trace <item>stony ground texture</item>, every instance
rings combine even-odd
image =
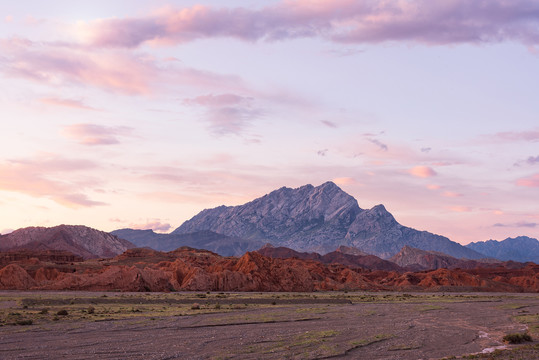
[[[0,292],[0,359],[280,359],[436,359],[466,356],[505,345],[500,341],[505,334],[527,331],[539,339],[539,296],[526,294],[445,294],[351,293],[298,294],[252,293],[243,294],[217,293],[126,294],[118,293],[46,293]],[[522,351],[526,359],[539,358],[539,350],[532,346]],[[499,359],[510,358],[510,353],[506,351],[483,357]],[[66,310],[67,315],[58,315],[59,310]]]

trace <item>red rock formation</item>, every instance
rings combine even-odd
[[[147,249],[131,249],[114,258],[70,263],[60,263],[42,262],[35,258],[13,257],[19,259],[0,269],[0,289],[24,289],[78,290],[100,291],[105,290],[136,291],[296,291],[341,290],[446,290],[451,289],[481,291],[520,291],[539,292],[539,265],[532,264],[516,269],[502,267],[488,268],[423,271],[418,272],[374,271],[341,264],[324,264],[319,261],[294,258],[283,259],[267,257],[257,252],[249,252],[240,258],[222,257],[212,252],[187,248],[181,248],[174,251],[165,253]]]

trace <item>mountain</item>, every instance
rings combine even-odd
[[[361,209],[355,199],[330,181],[317,187],[307,185],[294,189],[283,187],[255,200],[239,206],[223,206],[204,210],[172,232],[172,234],[184,234],[207,230],[233,237],[249,240],[253,240],[293,249],[298,251],[325,253],[332,251],[342,245],[354,247],[362,251],[386,259],[396,254],[403,246],[407,245],[426,250],[440,251],[455,257],[477,259],[485,256],[441,236],[424,231],[420,231],[400,225],[382,204],[367,210]]]
[[[320,262],[324,264],[339,264],[352,267],[360,267],[369,270],[378,270],[404,272],[401,267],[394,263],[369,254],[360,255],[356,255],[339,251],[335,251],[322,255],[315,253],[309,253],[299,252],[283,247],[266,246],[256,251],[259,253],[267,257],[285,259],[292,258],[296,258],[304,260],[312,260]]]
[[[430,270],[442,268],[451,269],[461,268],[462,269],[472,269],[485,266],[489,267],[501,265],[501,261],[490,259],[481,259],[481,261],[458,259],[440,252],[420,250],[409,246],[404,246],[401,251],[389,259],[392,262],[402,267],[417,271],[422,270]]]
[[[105,232],[84,226],[60,225],[55,227],[29,227],[16,230],[9,234],[0,236],[0,251],[20,249],[37,250],[63,250],[79,256],[85,259],[113,257],[126,251],[127,249],[135,247],[132,243]]]
[[[525,262],[530,261],[539,264],[539,240],[524,236],[520,236],[515,238],[508,238],[502,241],[490,240],[471,243],[465,246],[467,247],[484,254],[489,257],[492,257],[501,260],[511,260],[521,262]]]
[[[182,234],[159,234],[151,230],[120,229],[110,233],[123,239],[127,240],[139,247],[148,247],[160,251],[171,251],[183,246],[212,251],[224,256],[242,256],[245,252],[255,250],[261,247],[264,243],[254,240],[247,240],[228,236],[211,231],[205,230]]]

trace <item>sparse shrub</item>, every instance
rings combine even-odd
[[[215,304],[215,309],[219,310],[220,308],[221,310],[221,305],[218,303]]]
[[[56,316],[54,316],[52,320],[54,321],[58,321],[60,319]]]
[[[276,301],[274,301],[270,304],[275,305],[276,305]]]
[[[527,341],[532,341],[531,336],[527,333],[516,333],[512,334],[508,334],[503,337],[503,341],[510,344],[518,344]]]
[[[34,322],[30,319],[26,319],[28,320],[19,320],[15,323],[18,325],[32,325],[33,323]]]
[[[197,294],[195,295],[199,298],[206,298],[206,294],[200,293],[202,294]]]
[[[198,303],[194,303],[193,305],[192,303],[191,309],[194,310],[198,310],[200,309],[200,305]]]
[[[89,306],[87,310],[87,313],[90,314],[94,314],[95,312],[95,308],[93,306]]]
[[[63,316],[67,316],[68,315],[68,311],[64,309],[60,310],[57,313],[57,315]]]
[[[46,308],[44,308],[38,313],[43,314],[48,314],[49,310]]]
[[[28,305],[24,305],[23,308],[24,309],[28,309]]]

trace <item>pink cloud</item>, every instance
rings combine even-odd
[[[209,89],[221,91],[247,91],[243,81],[238,76],[218,74],[187,67],[183,67],[179,64],[167,62],[162,63],[150,56],[125,50],[109,49],[94,49],[75,44],[59,43],[37,43],[21,38],[0,39],[0,50],[3,54],[0,58],[0,74],[10,77],[16,77],[56,86],[80,86],[95,87],[110,92],[131,95],[150,95],[173,87],[176,91],[182,87],[190,89],[196,88],[205,90]],[[78,103],[74,100],[47,98],[45,102],[55,105],[77,107]]]
[[[472,208],[467,206],[453,206],[449,207],[449,209],[454,212],[471,212],[472,210]]]
[[[487,138],[497,141],[511,142],[520,141],[528,141],[535,142],[539,141],[539,130],[531,130],[530,131],[514,132],[503,132],[497,133],[493,135],[487,136]]]
[[[485,2],[462,0],[443,1],[419,0],[408,1],[334,0],[307,1],[303,0],[288,0],[259,9],[235,8],[214,8],[200,5],[179,9],[168,7],[146,17],[117,19],[107,19],[78,24],[78,34],[89,44],[100,47],[137,47],[144,43],[164,45],[183,43],[203,38],[230,37],[246,41],[269,40],[279,40],[303,37],[320,37],[343,43],[413,42],[437,45],[441,44],[480,43],[515,41],[533,45],[539,43],[539,31],[533,24],[533,15],[539,11],[539,4],[529,0],[492,0]]]
[[[409,173],[414,176],[422,178],[427,178],[432,177],[437,175],[437,173],[431,168],[427,166],[417,166],[408,170]]]
[[[463,194],[455,192],[449,191],[444,191],[442,194],[443,197],[454,198],[458,197],[462,197],[463,195]]]
[[[99,205],[105,205],[105,203],[96,201],[90,199],[82,192],[87,186],[93,184],[88,181],[67,180],[72,173],[81,170],[95,168],[95,164],[85,160],[66,159],[59,157],[50,155],[46,155],[31,159],[13,160],[6,162],[0,163],[0,190],[16,192],[39,198],[48,198],[64,206],[74,208],[98,206]],[[59,174],[62,180],[57,180]]]
[[[357,182],[354,178],[350,177],[342,177],[338,178],[335,178],[332,180],[335,184],[340,185],[350,185],[357,184]]]
[[[36,43],[23,39],[1,40],[0,48],[3,52],[4,58],[0,58],[0,65],[4,65],[2,71],[8,76],[25,78],[34,81],[56,85],[66,85],[73,84],[94,86],[111,91],[129,94],[147,94],[151,92],[151,83],[158,72],[150,59],[118,51],[109,52],[89,51],[79,47],[59,44]]]
[[[119,143],[118,136],[131,136],[133,128],[127,127],[110,127],[92,124],[75,124],[64,127],[63,131],[66,136],[84,145],[111,145]]]
[[[98,111],[98,109],[85,105],[82,101],[78,100],[68,99],[56,98],[52,98],[48,97],[50,98],[42,98],[41,97],[40,102],[49,105],[72,108],[84,110]]]
[[[206,108],[205,120],[208,123],[210,132],[217,135],[223,135],[230,134],[241,135],[245,129],[249,126],[251,122],[262,116],[262,111],[254,107],[254,99],[250,97],[246,97],[233,94],[227,94],[215,95],[211,94],[183,100],[185,105],[197,105]]]
[[[516,186],[529,187],[539,187],[539,174],[535,174],[530,177],[518,179],[516,183],[518,185]]]
[[[128,227],[135,229],[144,230],[150,230],[150,229],[157,232],[166,232],[171,229],[172,226],[168,223],[162,223],[159,221],[151,221],[153,222],[148,222],[144,224],[132,224]]]
[[[439,185],[433,184],[429,184],[425,187],[427,187],[427,189],[432,190],[437,190],[441,189],[441,186]]]

